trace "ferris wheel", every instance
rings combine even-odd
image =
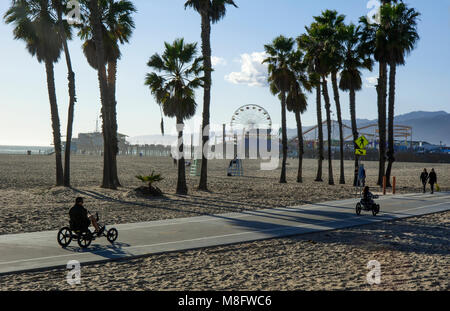
[[[233,131],[239,131],[244,130],[246,131],[258,129],[271,129],[272,125],[272,121],[270,116],[268,112],[262,107],[257,105],[249,104],[251,105],[246,105],[239,108],[233,113],[230,124]]]

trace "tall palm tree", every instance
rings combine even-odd
[[[362,89],[361,69],[368,69],[372,72],[373,62],[360,42],[361,31],[361,27],[358,27],[351,23],[349,26],[345,27],[344,34],[344,58],[339,86],[340,89],[344,91],[349,91],[350,112],[353,140],[356,141],[358,137],[358,132],[356,120],[356,92]],[[358,173],[358,157],[355,153],[355,169],[353,185],[357,187]],[[355,144],[355,150],[357,147],[355,142]]]
[[[97,0],[85,0],[84,4],[87,6],[87,14],[85,14],[84,18],[88,17],[89,24],[92,30],[92,38],[95,45],[95,56],[94,61],[97,65],[98,80],[99,80],[102,109],[104,150],[103,176],[102,185],[103,188],[113,189],[117,189],[117,183],[115,177],[114,167],[113,163],[115,150],[113,144],[114,136],[114,127],[112,124],[112,106],[105,64],[105,42],[104,31],[102,30],[101,13],[99,8],[99,4]]]
[[[211,57],[211,44],[210,40],[211,32],[211,23],[216,23],[225,17],[227,5],[231,5],[237,7],[233,0],[187,0],[185,3],[185,9],[189,7],[192,8],[200,14],[201,18],[201,29],[202,51],[204,62],[205,73],[204,82],[205,80],[203,105],[202,128],[203,132],[202,137],[202,142],[203,150],[207,149],[205,145],[208,143],[209,137],[210,112],[211,92],[211,84],[212,79],[211,74],[212,70]],[[207,191],[207,160],[206,155],[202,153],[202,162],[199,186],[199,190]]]
[[[332,86],[336,108],[336,113],[339,127],[340,147],[340,184],[345,184],[344,159],[344,144],[343,127],[341,109],[339,92],[337,78],[338,73],[342,66],[343,60],[343,34],[345,15],[338,15],[337,11],[333,10],[326,10],[319,16],[314,17],[315,21],[324,27],[322,31],[323,31],[325,42],[325,48],[327,65],[331,73]]]
[[[303,54],[299,49],[296,52],[297,63],[293,64],[293,69],[295,76],[295,80],[292,81],[286,100],[287,111],[294,112],[297,126],[298,148],[299,163],[298,167],[297,180],[298,183],[302,183],[302,166],[304,150],[304,144],[302,127],[301,114],[305,112],[307,108],[307,99],[303,89],[311,91],[312,87],[307,74],[307,64],[303,62]]]
[[[70,165],[71,145],[73,125],[74,115],[74,109],[76,101],[75,74],[72,67],[72,63],[67,41],[71,39],[71,27],[66,20],[63,20],[63,15],[67,6],[67,0],[51,0],[52,6],[56,13],[58,25],[66,61],[68,73],[68,82],[69,100],[68,115],[65,150],[64,169],[64,187],[70,187]]]
[[[417,28],[418,19],[420,15],[415,9],[409,8],[403,3],[391,4],[384,7],[382,14],[387,14],[389,18],[388,42],[389,66],[390,71],[389,76],[388,133],[388,152],[387,150],[388,164],[385,175],[387,182],[387,186],[391,187],[390,180],[392,166],[395,160],[394,153],[394,115],[395,97],[396,67],[399,65],[405,65],[405,58],[415,47],[419,39]]]
[[[361,39],[365,46],[365,49],[370,50],[376,60],[379,64],[379,75],[378,82],[376,86],[377,94],[378,118],[379,150],[379,170],[377,184],[381,186],[385,175],[386,149],[386,127],[387,79],[389,56],[387,49],[388,44],[387,39],[387,31],[390,25],[389,16],[383,13],[383,9],[388,5],[392,3],[398,3],[398,0],[382,0],[379,15],[380,13],[380,23],[370,23],[365,15],[359,19],[363,29]]]
[[[176,118],[177,125],[180,156],[178,158],[178,169],[177,194],[187,194],[188,190],[186,185],[183,134],[184,120],[190,118],[195,115],[196,106],[194,90],[199,87],[204,87],[204,78],[199,76],[204,73],[203,60],[201,57],[196,57],[197,51],[197,43],[185,44],[183,39],[176,39],[173,44],[165,43],[165,50],[163,55],[155,54],[149,59],[148,66],[156,72],[149,73],[146,77],[145,83],[150,89],[158,104],[162,105],[163,111],[166,116]]]
[[[105,57],[104,62],[107,66],[107,79],[109,91],[110,101],[111,124],[113,132],[111,136],[112,154],[112,172],[115,186],[120,186],[120,182],[117,173],[117,162],[116,157],[119,151],[118,146],[117,131],[118,129],[116,108],[117,104],[116,97],[116,82],[118,61],[121,57],[119,43],[122,44],[128,43],[132,35],[135,25],[132,16],[137,10],[131,1],[125,0],[99,0],[98,2],[103,40],[105,48]],[[83,24],[79,32],[80,38],[85,41],[83,45],[83,51],[89,64],[95,69],[98,68],[96,60],[96,46],[93,37],[93,30],[90,24]]]
[[[307,34],[301,36],[300,41],[304,41],[299,45],[304,47],[307,51],[306,56],[307,60],[309,57],[308,64],[316,59],[317,65],[315,69],[317,74],[320,78],[321,87],[325,103],[325,107],[327,118],[328,158],[328,173],[329,179],[328,181],[329,185],[334,185],[332,165],[332,149],[331,126],[331,106],[329,94],[327,77],[331,72],[330,59],[327,47],[328,47],[327,43],[328,33],[327,26],[314,21],[310,27],[306,27]]]
[[[268,64],[268,72],[269,76],[268,81],[270,84],[270,90],[274,95],[278,94],[281,102],[282,130],[282,166],[280,179],[280,183],[286,183],[287,138],[286,115],[286,97],[295,78],[293,66],[297,60],[294,52],[293,54],[294,40],[280,35],[273,40],[272,43],[264,46],[265,51],[268,56],[263,62]]]
[[[58,63],[63,47],[58,22],[51,13],[52,8],[48,0],[13,0],[11,6],[5,14],[4,19],[7,24],[13,24],[14,28],[13,32],[15,40],[23,40],[29,53],[37,58],[38,62],[45,64],[47,79],[47,85],[50,105],[53,134],[53,141],[55,150],[56,166],[56,186],[63,186],[62,146],[61,142],[60,123],[56,96],[54,74],[54,63]]]
[[[320,75],[317,73],[320,72],[321,62],[319,55],[319,53],[322,48],[321,42],[317,41],[314,37],[304,34],[297,38],[297,44],[299,48],[305,52],[304,59],[310,79],[311,85],[316,88],[316,108],[318,132],[318,165],[317,174],[315,180],[317,182],[322,182],[322,163],[324,158],[323,151],[323,135],[322,116],[321,93]],[[310,30],[306,27],[307,32]]]
[[[377,96],[378,120],[379,152],[379,164],[377,185],[382,185],[382,182],[384,174],[386,157],[386,99],[387,56],[385,49],[386,43],[385,29],[379,24],[370,24],[365,16],[360,19],[360,21],[362,28],[362,33],[361,40],[365,49],[369,51],[373,55],[375,60],[379,63],[379,73],[378,82],[376,86]]]

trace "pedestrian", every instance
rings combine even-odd
[[[426,191],[426,186],[429,176],[427,171],[425,167],[424,169],[420,176],[420,179],[423,185],[423,193],[427,192]]]
[[[431,189],[431,194],[435,193],[434,192],[434,184],[438,183],[437,182],[437,176],[434,170],[434,168],[432,168],[430,173],[429,174],[428,178]]]
[[[362,164],[359,166],[358,177],[358,182],[360,187],[365,187],[366,172],[365,171],[364,164]]]

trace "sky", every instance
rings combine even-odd
[[[256,104],[265,108],[271,116],[274,124],[281,124],[281,107],[278,99],[270,93],[267,83],[267,68],[260,63],[264,56],[264,45],[269,43],[280,34],[294,38],[305,32],[305,27],[325,9],[334,9],[346,16],[346,22],[357,22],[360,16],[367,15],[371,10],[368,0],[235,0],[239,8],[229,7],[225,18],[212,26],[211,42],[214,68],[211,109],[211,123],[218,125],[229,123],[235,110],[244,105]],[[122,57],[118,65],[117,93],[118,131],[131,137],[160,133],[160,110],[144,82],[146,73],[152,71],[146,65],[151,55],[163,52],[164,43],[183,37],[188,42],[198,42],[198,49],[200,54],[200,15],[193,10],[184,8],[184,0],[133,0],[138,12],[134,15],[136,28],[129,44],[121,46]],[[52,143],[52,133],[45,67],[26,51],[24,42],[13,40],[12,25],[6,25],[2,19],[0,23],[0,145],[25,145],[48,146]],[[407,59],[406,66],[397,68],[396,101],[396,115],[419,110],[428,111],[450,111],[450,17],[450,0],[407,0],[407,4],[421,13],[419,28],[420,40],[416,48]],[[82,42],[77,38],[69,43],[76,80],[77,103],[75,109],[74,134],[94,131],[101,107],[97,73],[87,63],[81,49]],[[373,72],[363,71],[364,89],[356,94],[358,118],[377,119],[375,82],[378,72],[376,68]],[[55,66],[56,88],[62,135],[66,134],[68,105],[67,68],[63,56]],[[197,111],[196,116],[187,122],[187,128],[198,131],[201,121],[203,89],[196,91]],[[308,94],[308,109],[302,117],[304,126],[316,124],[315,94]],[[344,120],[349,118],[348,93],[340,92]],[[166,133],[175,133],[175,122],[165,117]],[[10,0],[0,0],[0,13],[2,18],[10,4]],[[287,122],[289,128],[296,128],[295,116],[289,112]]]

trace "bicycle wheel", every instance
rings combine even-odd
[[[362,210],[361,203],[357,203],[356,206],[355,211],[356,209],[356,214],[359,216],[361,212],[361,211]]]
[[[57,235],[57,240],[59,245],[64,248],[68,246],[72,240],[72,233],[69,227],[64,227],[60,229]]]
[[[373,216],[375,216],[379,213],[380,209],[379,205],[377,204],[373,206],[372,212]]]
[[[84,232],[80,234],[77,241],[79,246],[82,248],[86,248],[89,247],[92,241],[92,234],[89,232]]]
[[[112,228],[108,230],[107,235],[107,240],[111,243],[115,242],[118,236],[118,232],[117,229],[113,228]]]

